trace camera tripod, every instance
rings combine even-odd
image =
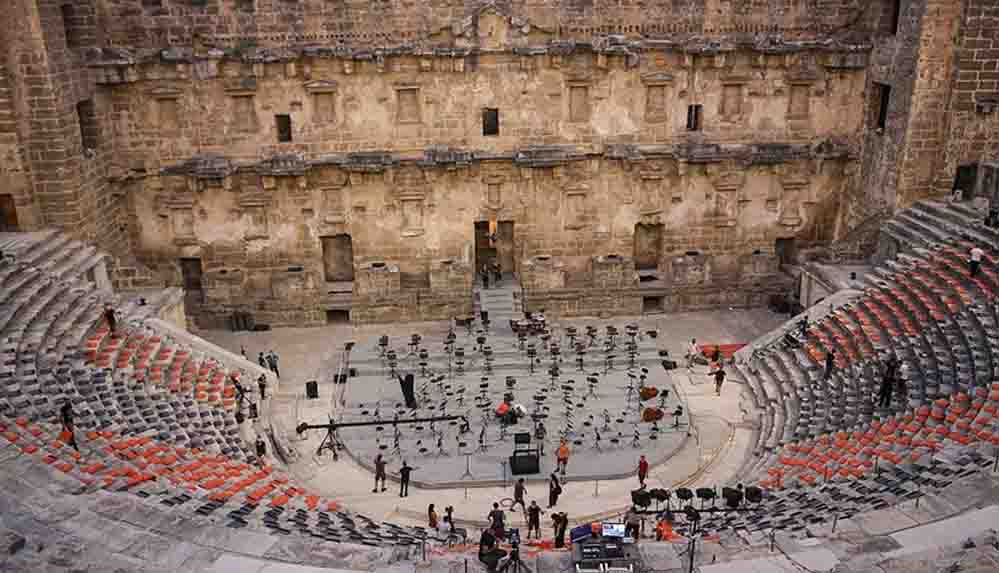
[[[522,561],[520,557],[519,544],[514,544],[511,548],[510,556],[504,564],[496,569],[497,573],[519,573],[523,572],[528,573],[533,573],[531,569]]]
[[[329,449],[332,453],[334,461],[338,460],[338,451],[345,447],[343,443],[340,439],[337,433],[337,429],[333,425],[331,420],[331,425],[325,429],[327,429],[327,433],[318,447],[316,453],[320,457],[325,449]]]

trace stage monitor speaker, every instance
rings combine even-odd
[[[349,377],[357,377],[357,372],[356,368],[352,367],[350,368],[349,369]]]
[[[308,399],[319,399],[318,385],[317,381],[312,381],[308,381],[306,385],[306,393]]]
[[[540,472],[540,463],[538,454],[517,454],[509,457],[510,468],[513,475],[530,474],[535,474]]]

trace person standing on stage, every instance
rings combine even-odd
[[[560,481],[556,472],[552,472],[549,483],[549,501],[548,508],[552,508],[557,504],[558,498],[562,492],[562,487]]]
[[[381,453],[378,453],[374,461],[375,469],[375,486],[372,492],[377,494],[379,486],[379,480],[381,483],[380,492],[386,492],[386,479],[387,475],[386,468],[386,463]]]
[[[646,455],[641,455],[638,463],[637,472],[638,479],[640,483],[640,486],[644,488],[646,484],[646,478],[648,474],[649,464],[645,456]]]
[[[527,515],[528,529],[527,538],[530,539],[532,530],[534,532],[537,539],[540,539],[540,515],[544,513],[544,511],[537,504],[536,500],[532,500],[531,504],[526,511]]]
[[[414,469],[409,466],[406,461],[403,461],[402,465],[399,471],[400,473],[400,497],[408,497],[408,491],[411,473]]]

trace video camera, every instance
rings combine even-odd
[[[516,548],[518,547],[521,541],[520,533],[518,528],[512,528],[506,531],[507,540],[511,545],[511,547]]]

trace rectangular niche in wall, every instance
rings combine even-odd
[[[253,95],[236,95],[232,97],[233,111],[233,117],[232,115],[234,129],[239,132],[254,132],[257,128],[257,119]]]
[[[569,103],[570,121],[575,122],[585,122],[590,120],[590,114],[589,89],[587,85],[571,85],[569,88]]]
[[[403,236],[415,236],[423,233],[423,201],[420,199],[405,199],[401,201],[402,211],[402,232]]]
[[[343,234],[339,235],[320,238],[323,256],[324,277],[327,282],[348,281],[354,281],[354,276],[352,240],[350,235]]]
[[[404,87],[396,89],[397,99],[397,123],[419,123],[421,120],[421,114],[419,96],[419,88],[415,87]]]
[[[721,115],[728,120],[733,120],[738,118],[742,114],[743,98],[743,86],[740,84],[727,84],[723,86],[722,96]]]
[[[335,93],[332,91],[325,91],[323,92],[316,92],[312,94],[313,103],[314,107],[313,118],[315,122],[331,124],[335,122],[336,118],[335,101]]]
[[[666,85],[661,84],[657,85],[648,85],[646,89],[646,120],[650,122],[660,122],[666,120],[667,100],[667,94]]]
[[[173,230],[175,239],[186,240],[194,237],[194,217],[192,209],[174,209],[172,215]]]
[[[586,191],[577,189],[567,191],[565,195],[565,204],[564,229],[580,229],[585,226],[586,208]]]
[[[788,117],[791,119],[807,119],[810,112],[810,86],[806,84],[794,84],[789,87]]]
[[[250,224],[246,231],[246,239],[265,239],[269,237],[268,221],[268,217],[266,209],[262,207],[252,207],[247,209],[250,220]]]
[[[487,205],[493,208],[500,208],[502,195],[501,194],[502,187],[500,183],[489,183],[487,186]]]
[[[85,151],[95,151],[98,147],[100,130],[97,119],[95,106],[93,100],[88,99],[78,103],[76,107],[82,146]]]
[[[154,99],[155,115],[156,125],[161,132],[176,132],[179,128],[179,100],[174,97],[169,98],[161,97]]]

